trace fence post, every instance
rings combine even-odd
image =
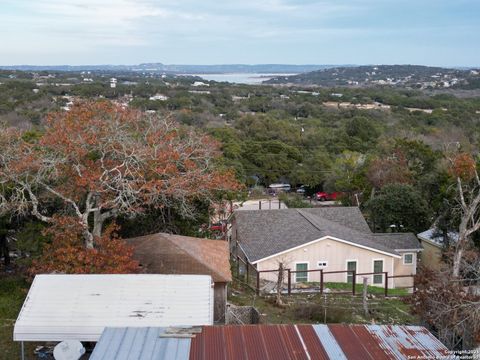
[[[321,269],[320,272],[320,294],[323,294],[324,277],[323,270],[323,269]]]
[[[246,268],[246,283],[249,284],[249,267],[248,260],[246,266],[245,264]]]
[[[262,209],[261,200],[259,200],[259,210],[261,210]]]
[[[256,294],[259,295],[260,281],[260,273],[261,272],[257,271],[256,276]]]
[[[237,259],[237,277],[240,278],[240,258],[237,254],[236,261]]]
[[[277,208],[281,209],[281,202],[279,198],[278,201],[278,205],[279,207]]]
[[[271,199],[269,199],[269,208],[271,211]]]
[[[352,270],[352,295],[355,295],[356,279],[356,270]]]
[[[385,297],[389,296],[388,295],[388,272],[383,273],[385,274]]]
[[[292,270],[288,269],[288,295],[291,295],[291,271]]]
[[[363,287],[362,298],[363,306],[365,317],[369,316],[368,315],[368,311],[367,296],[367,291],[368,287],[367,283],[368,279],[367,277],[363,277]]]

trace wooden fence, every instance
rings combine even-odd
[[[401,287],[403,289],[412,289],[412,291],[416,291],[414,280],[415,275],[411,274],[405,275],[391,275],[387,272],[378,272],[358,273],[354,270],[326,271],[322,269],[304,270],[295,271],[290,269],[283,269],[287,274],[286,278],[287,294],[290,295],[294,292],[292,288],[292,278],[296,273],[317,272],[319,273],[320,279],[318,286],[314,285],[301,288],[303,292],[317,292],[321,294],[325,293],[325,279],[330,274],[338,274],[342,273],[351,275],[351,290],[340,292],[342,291],[331,292],[331,294],[339,295],[342,294],[347,294],[356,295],[357,276],[366,276],[383,275],[383,283],[384,295],[385,297],[389,296],[390,284],[390,279],[401,278],[413,278],[413,286]],[[233,260],[236,262],[236,278],[241,279],[243,283],[259,294],[261,290],[261,273],[278,273],[278,269],[256,271],[258,270],[249,264],[237,255]],[[239,270],[243,267],[244,270],[243,273]],[[395,288],[400,290],[400,287]]]

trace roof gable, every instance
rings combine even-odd
[[[331,208],[292,209],[264,211],[244,211],[235,213],[235,221],[237,230],[238,240],[249,261],[253,263],[272,256],[326,237],[332,237],[359,246],[386,253],[395,257],[399,256],[396,250],[399,241],[388,242],[388,236],[383,237],[384,234],[373,234],[369,228],[359,209],[355,207],[329,207]],[[416,240],[412,242],[410,235],[407,239],[408,248],[421,248]],[[403,246],[399,248],[405,249],[407,247]]]

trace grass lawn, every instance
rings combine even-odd
[[[324,284],[324,288],[328,288],[333,290],[352,291],[352,284],[344,283],[328,282]],[[367,293],[377,295],[384,295],[384,288],[380,287],[367,285]],[[404,296],[408,295],[407,289],[388,289],[388,296]],[[356,283],[355,290],[357,295],[362,294],[363,288],[363,284]],[[319,286],[319,284],[316,285]]]
[[[19,311],[27,294],[30,285],[21,277],[17,275],[12,275],[0,274],[0,360],[5,360],[20,359],[20,343],[13,342],[13,327]],[[28,354],[32,354],[35,345],[30,343],[25,343],[26,347],[26,359],[33,359],[33,356],[28,357]]]
[[[410,306],[401,299],[395,298],[385,298],[381,296],[368,300],[369,315],[364,314],[361,296],[330,294],[323,295],[317,294],[301,294],[283,295],[284,306],[280,307],[274,304],[275,295],[257,296],[253,291],[233,284],[231,294],[228,301],[236,305],[247,305],[256,307],[262,315],[263,323],[325,323],[348,323],[369,324],[373,322],[377,324],[418,324],[418,319],[410,313]],[[344,290],[340,287],[348,284],[340,284],[338,290]],[[357,293],[361,294],[360,288]]]

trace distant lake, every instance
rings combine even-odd
[[[209,81],[225,82],[243,84],[259,84],[264,81],[268,80],[275,77],[290,76],[297,75],[295,74],[284,74],[250,73],[224,73],[220,74],[190,74],[196,76],[197,76]]]

